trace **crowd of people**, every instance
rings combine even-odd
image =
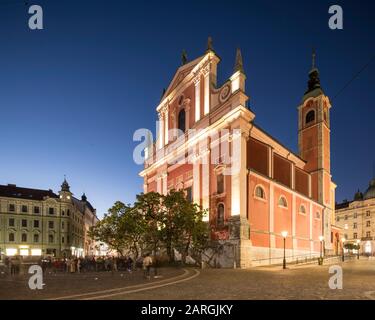
[[[150,270],[153,265],[155,268],[155,276],[156,274],[156,267],[150,254],[147,254],[135,260],[130,256],[118,257],[109,256],[99,257],[88,257],[55,258],[51,257],[41,258],[37,263],[42,267],[43,273],[49,272],[50,273],[74,273],[97,272],[105,271],[109,272],[126,271],[130,273],[137,268],[142,268],[144,271],[144,276],[150,280]],[[11,257],[6,257],[4,262],[5,268],[10,275],[16,275],[20,273],[22,266],[26,265],[21,256],[15,256]]]

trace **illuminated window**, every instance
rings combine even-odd
[[[306,116],[306,121],[305,123],[307,124],[314,121],[315,119],[315,112],[316,111],[312,110],[308,112]]]
[[[223,226],[224,224],[224,217],[225,215],[224,204],[220,203],[218,206],[217,211],[217,225],[219,226]]]
[[[287,202],[285,198],[286,197],[281,196],[278,201],[278,204],[279,206],[287,208]]]
[[[264,189],[260,186],[257,186],[255,190],[255,196],[259,198],[265,199],[265,193]]]
[[[41,249],[31,249],[31,255],[34,256],[41,256],[42,252],[41,253]]]

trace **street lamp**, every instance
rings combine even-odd
[[[283,262],[283,269],[286,269],[286,259],[285,252],[286,242],[286,238],[288,234],[288,232],[286,231],[282,231],[281,234],[283,238],[284,251]]]
[[[323,263],[323,246],[324,236],[320,235],[322,236],[319,236],[320,244],[320,263],[318,264],[322,265]]]
[[[357,245],[357,259],[359,259],[359,252],[360,244],[360,240],[359,239],[356,241]]]
[[[344,237],[341,239],[342,243],[342,260],[344,263],[344,244],[346,240]]]

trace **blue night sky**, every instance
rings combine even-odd
[[[236,46],[241,47],[247,79],[247,92],[250,96],[249,106],[256,113],[256,123],[291,149],[297,152],[297,106],[306,88],[307,76],[311,66],[311,48],[315,46],[322,87],[332,100],[331,119],[331,145],[333,179],[338,184],[337,199],[352,198],[357,188],[366,189],[372,174],[375,157],[374,134],[374,107],[375,59],[371,62],[347,88],[334,98],[350,79],[374,57],[375,6],[373,1],[242,1],[152,1],[36,0],[29,3],[42,5],[44,12],[44,31],[31,31],[28,27],[28,6],[17,0],[0,0],[0,140],[1,146],[0,169],[0,184],[14,183],[20,186],[59,190],[65,173],[73,191],[78,198],[84,191],[101,216],[118,199],[130,204],[142,189],[142,180],[138,176],[141,167],[133,163],[132,154],[137,143],[132,140],[133,132],[139,128],[155,129],[156,108],[163,88],[167,86],[180,62],[181,49],[187,49],[189,60],[204,54],[207,36],[213,36],[215,50],[222,59],[218,69],[219,85],[232,74]],[[344,30],[329,30],[328,25],[328,7],[333,4],[341,4],[344,12]]]

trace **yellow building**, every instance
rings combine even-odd
[[[370,181],[369,188],[363,193],[358,190],[355,194],[352,201],[345,200],[341,203],[336,205],[336,224],[342,228],[344,237],[348,243],[359,243],[361,252],[365,254],[371,254],[375,253],[375,178]]]
[[[95,210],[84,195],[81,200],[76,199],[70,191],[69,183],[65,179],[61,186],[61,190],[56,194],[51,190],[43,190],[19,187],[11,184],[5,185],[0,185],[0,255],[12,256],[16,255],[27,256],[50,256],[59,257],[82,256],[90,252],[90,248],[85,248],[85,244],[90,246],[91,242],[87,239],[86,224],[95,224],[97,220]]]

